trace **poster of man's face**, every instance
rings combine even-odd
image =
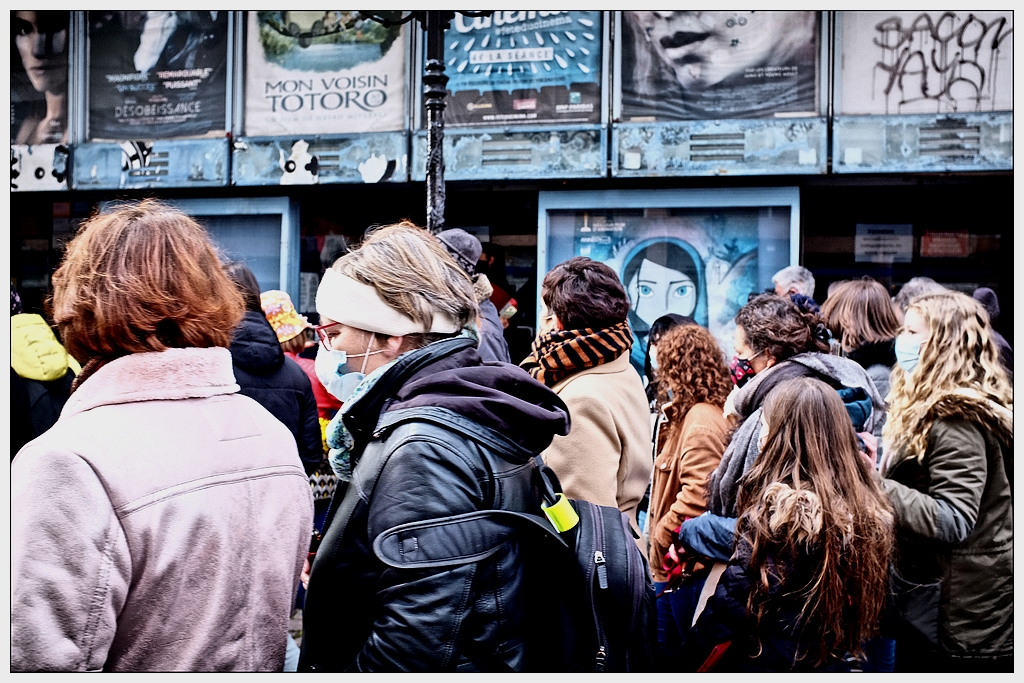
[[[684,120],[730,118],[770,118],[780,114],[815,116],[818,111],[819,13],[812,11],[623,11],[622,20],[621,99],[623,120]]]
[[[13,11],[11,15],[12,40],[11,59],[11,143],[30,145],[67,143],[68,40],[70,11]]]

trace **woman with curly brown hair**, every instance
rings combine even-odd
[[[717,648],[720,655],[714,671],[852,671],[856,659],[866,659],[865,646],[875,637],[887,600],[890,564],[894,545],[894,514],[876,474],[858,453],[857,439],[838,394],[819,379],[800,377],[783,383],[767,397],[758,429],[762,455],[740,482],[737,509],[739,516],[735,549],[714,593],[687,638],[680,662],[687,668],[707,668],[709,655]]]
[[[238,392],[229,349],[232,331],[244,315],[242,297],[225,273],[206,231],[190,217],[156,202],[144,200],[91,218],[69,245],[62,264],[53,275],[52,314],[70,354],[87,361],[55,426],[20,450],[11,466],[11,540],[11,671],[279,671],[283,668],[291,605],[309,543],[314,508],[311,493],[291,432],[262,406]]]
[[[722,411],[731,386],[724,355],[710,331],[699,325],[681,325],[667,331],[658,342],[659,376],[662,386],[671,392],[672,400],[663,405],[655,438],[656,450],[648,524],[652,577],[659,595],[657,600],[659,641],[662,650],[667,653],[679,646],[682,636],[688,631],[694,607],[694,582],[667,590],[671,576],[661,562],[674,540],[676,531],[685,519],[700,516],[707,508],[705,488],[708,476],[718,466],[727,443],[729,427]]]

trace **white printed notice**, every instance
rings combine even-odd
[[[857,224],[855,240],[855,262],[886,263],[908,263],[912,261],[913,253],[913,226],[908,224]]]

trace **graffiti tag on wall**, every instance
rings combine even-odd
[[[1012,110],[1012,64],[1013,28],[1011,12],[843,12],[841,114],[906,114],[983,112]]]

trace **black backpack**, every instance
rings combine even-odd
[[[653,670],[656,631],[655,592],[645,558],[635,543],[636,537],[625,515],[618,509],[563,497],[556,475],[537,457],[536,485],[551,515],[538,508],[535,514],[498,510],[485,510],[401,525],[382,533],[373,543],[375,554],[388,565],[403,568],[441,567],[480,561],[497,552],[513,535],[519,535],[524,561],[527,604],[522,605],[530,637],[525,670],[532,672],[640,672]],[[483,671],[509,671],[507,666],[486,653],[464,653]],[[402,541],[412,533],[417,538],[420,562],[411,563],[401,555]],[[565,519],[568,505],[579,521],[560,532],[551,519]]]

